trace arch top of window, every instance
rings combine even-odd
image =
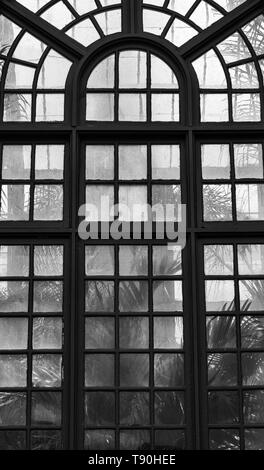
[[[122,122],[181,122],[180,101],[180,81],[174,68],[162,59],[154,52],[140,48],[126,48],[112,53],[103,58],[92,70],[88,72],[86,86],[86,121]]]

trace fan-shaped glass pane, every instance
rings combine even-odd
[[[48,54],[40,70],[37,88],[46,88],[61,89],[65,88],[65,84],[71,64],[72,63],[52,49]]]
[[[169,3],[168,8],[181,14],[181,15],[185,15],[193,5],[195,2],[195,0],[170,0]]]
[[[225,39],[224,41],[218,44],[218,48],[227,64],[230,63],[251,57],[251,54],[245,42],[239,33],[234,33],[234,34]]]
[[[257,71],[254,63],[252,62],[253,63],[248,63],[229,68],[229,71],[233,88],[259,88],[259,83]]]
[[[30,34],[29,33],[25,33],[22,38],[19,42],[14,52],[13,57],[22,60],[34,63],[38,63],[40,59],[46,48],[46,44],[40,41]]]
[[[39,10],[48,3],[49,3],[50,0],[16,0],[20,3],[25,7],[29,9],[34,12],[36,12]]]
[[[88,80],[87,87],[90,88],[108,88],[110,89],[114,88],[115,74],[114,75],[115,60],[115,56],[111,55],[104,60],[98,64],[92,72]]]
[[[51,24],[59,29],[63,28],[72,21],[74,20],[74,16],[73,15],[63,2],[59,2],[49,8],[43,13],[40,16]]]
[[[89,18],[86,19],[76,24],[68,30],[67,29],[66,34],[80,43],[87,47],[88,46],[99,39],[100,39],[100,36],[98,32],[93,24]]]
[[[174,88],[174,89],[178,88],[178,81],[176,76],[172,70],[164,61],[153,55],[151,57],[151,87],[154,88]]]
[[[76,11],[79,15],[82,15],[98,8],[94,0],[67,0]]]
[[[6,80],[5,84],[5,88],[14,89],[22,88],[23,89],[28,88],[26,89],[31,89],[33,86],[33,81],[35,73],[35,68],[28,67],[21,65],[13,63],[10,63],[9,67],[8,68]]]
[[[121,31],[121,10],[119,9],[114,9],[116,10],[111,10],[95,15],[95,18],[98,23],[104,34],[104,35],[108,35],[116,33]]]
[[[197,75],[200,87],[201,88],[227,88],[227,84],[225,75],[223,67],[219,59],[214,51],[211,50],[192,63]]]
[[[173,22],[166,36],[166,39],[171,42],[175,45],[179,47],[184,44],[192,38],[198,34],[198,32],[191,26],[187,23],[183,22],[183,21],[176,18]]]
[[[163,13],[152,10],[143,9],[143,28],[145,32],[148,32],[157,35],[161,35],[170,17],[168,14]]]
[[[0,50],[2,55],[6,55],[8,52],[14,41],[21,30],[21,28],[4,16],[0,14]]]
[[[224,16],[217,10],[206,2],[202,1],[197,7],[190,17],[191,20],[203,29],[207,28],[208,27],[220,19],[220,18]]]

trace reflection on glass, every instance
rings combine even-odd
[[[169,317],[163,316],[165,317],[154,317],[154,349],[182,349],[184,344],[183,325],[183,317],[175,317],[171,316]]]
[[[35,426],[61,426],[61,392],[41,392],[32,392],[31,415],[31,424]]]
[[[119,121],[146,121],[147,117],[146,116],[146,93],[123,93],[119,95]]]
[[[222,387],[228,387],[237,385],[237,355],[230,353],[219,353],[208,355],[208,382],[209,386]]]
[[[230,179],[231,174],[230,163],[230,154],[229,145],[225,144],[206,144],[201,146],[202,168],[202,175],[203,179]]]
[[[86,108],[86,121],[114,121],[114,93],[87,93]]]
[[[42,349],[53,350],[62,348],[63,340],[63,322],[61,318],[43,317],[33,318],[33,347],[35,350]]]
[[[205,283],[206,307],[206,311],[227,311],[234,310],[235,306],[234,303],[235,295],[234,286],[234,282],[230,280],[206,280]]]
[[[120,398],[120,424],[128,426],[142,426],[150,424],[149,409],[149,393],[145,392],[121,392],[119,396]]]
[[[204,259],[205,275],[232,275],[234,270],[233,261],[234,254],[233,253],[233,245],[204,245]]]
[[[125,246],[119,246],[119,274],[122,276],[135,276],[139,275],[140,276],[144,275],[144,276],[148,274],[148,246],[131,245]]]
[[[167,354],[155,354],[154,359],[154,383],[156,387],[160,387],[164,388],[171,387],[169,388],[184,386],[184,356],[181,354]]]
[[[110,281],[87,281],[86,285],[85,304],[86,312],[113,312],[114,308],[114,282]]]
[[[228,103],[228,94],[219,94],[213,93],[215,94],[201,94],[200,97],[201,119],[202,122],[226,122],[229,120]]]
[[[87,317],[85,320],[85,349],[115,349],[115,322],[114,318],[98,317]]]
[[[264,184],[237,184],[236,187],[237,216],[237,219],[241,221],[252,220],[264,220]]]
[[[180,118],[179,103],[179,95],[177,94],[159,93],[161,94],[152,94],[151,97],[152,121],[161,121],[178,122]]]
[[[227,316],[217,316],[213,317],[207,317],[206,321],[207,329],[207,345],[208,349],[233,349],[237,347],[236,332],[236,321],[235,317]]]
[[[19,276],[21,277],[28,276],[29,272],[29,247],[22,245],[9,245],[5,246],[0,244],[0,276],[6,277],[13,276]]]
[[[165,89],[169,88],[178,89],[178,81],[176,76],[172,69],[162,60],[157,57],[158,56],[151,55],[151,88],[161,88]]]
[[[208,185],[203,185],[203,194],[204,216],[204,221],[232,221],[232,202],[231,185],[227,184],[221,184],[215,185],[212,184]]]
[[[209,419],[209,423],[212,425],[225,425],[234,424],[239,422],[239,397],[237,392],[229,391],[222,392],[210,392],[208,395]]]
[[[101,275],[103,276],[114,275],[114,246],[100,245],[90,245],[85,247],[85,271],[86,275],[91,276],[97,276]]]
[[[172,312],[179,311],[179,312],[183,311],[182,288],[182,281],[153,281],[153,305],[154,311],[159,311]]]
[[[53,145],[36,145],[35,165],[35,179],[56,179],[58,180],[63,179],[64,169],[64,145]]]
[[[28,345],[28,319],[24,318],[0,318],[0,350],[20,350],[27,349]]]
[[[111,55],[99,63],[93,70],[88,80],[87,88],[93,88],[112,89],[114,88],[115,72],[115,56]]]
[[[180,145],[151,145],[152,165],[152,179],[180,179]]]
[[[147,84],[147,56],[145,52],[139,51],[128,50],[119,53],[119,88],[146,88]]]
[[[27,355],[4,355],[0,354],[0,388],[5,388],[14,387],[12,388],[21,387],[26,387],[27,383]]]
[[[107,392],[98,391],[94,392],[89,392],[85,394],[84,415],[85,413],[85,426],[113,426],[115,422],[115,393],[107,391]]]
[[[38,388],[56,388],[61,386],[62,378],[62,356],[57,354],[40,354],[38,355],[34,355],[32,361],[32,383],[33,387]]]
[[[235,171],[236,179],[245,178],[263,178],[263,155],[262,144],[257,144],[252,143],[248,144],[234,144],[234,155]]]
[[[119,180],[141,180],[147,178],[147,146],[143,145],[119,145]]]
[[[115,359],[114,355],[110,354],[87,354],[85,357],[85,387],[113,387],[115,384],[115,379],[114,375],[115,367]]]
[[[119,319],[119,342],[120,348],[129,349],[147,349],[149,346],[149,319],[145,317],[125,317]]]
[[[149,387],[149,354],[120,354],[120,387]]]

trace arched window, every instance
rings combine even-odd
[[[0,449],[176,450],[187,449],[264,449],[264,248],[263,237],[264,205],[263,140],[264,13],[262,0],[18,0],[2,0],[0,7],[0,411]],[[174,204],[174,229],[185,220],[179,204],[186,204],[186,244],[183,248],[156,229],[166,221],[165,207]],[[155,205],[158,209],[147,233],[143,225]],[[91,231],[96,217],[100,223]]]

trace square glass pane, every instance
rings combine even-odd
[[[151,448],[151,444],[150,433],[148,430],[140,429],[138,430],[121,430],[120,433],[120,449],[123,450],[129,450],[127,451],[136,450],[149,449]]]
[[[86,179],[93,180],[114,180],[114,145],[86,145]]]
[[[206,311],[231,311],[235,309],[235,292],[234,281],[228,280],[206,280],[205,285]]]
[[[253,275],[262,275],[264,272],[264,244],[242,244],[237,246],[238,254],[238,266],[239,274],[242,275],[252,274]]]
[[[184,344],[183,323],[183,318],[174,316],[164,316],[160,317],[154,317],[154,349],[182,349]]]
[[[115,356],[112,354],[87,354],[85,357],[85,387],[114,387],[115,383]]]
[[[236,184],[236,193],[237,215],[237,219],[240,221],[247,221],[254,220],[258,221],[260,220],[264,220],[264,184]]]
[[[44,450],[48,451],[61,450],[62,448],[62,440],[61,431],[57,431],[49,430],[48,431],[44,430],[38,431],[40,430],[35,430],[31,432],[31,450]]]
[[[119,312],[148,312],[148,301],[149,297],[148,286],[148,281],[124,281],[119,283]]]
[[[102,426],[115,426],[115,393],[107,391],[108,392],[97,391],[95,392],[91,392],[85,393],[84,413],[85,417],[85,427]]]
[[[29,221],[29,213],[30,191],[30,185],[8,185],[2,185],[1,190],[1,201],[0,220],[5,221]]]
[[[183,302],[182,285],[182,281],[171,281],[153,281],[153,307],[154,311],[177,312],[175,311],[183,312]]]
[[[232,214],[232,200],[231,185],[227,184],[219,184],[215,185],[209,184],[211,185],[203,185],[203,199],[204,213],[203,217],[205,222],[231,221],[233,217]]]
[[[38,355],[33,355],[32,366],[32,383],[33,387],[38,388],[57,388],[61,386],[62,382],[62,356],[58,354],[40,354]]]
[[[231,174],[230,163],[230,152],[229,145],[223,144],[214,144],[210,145],[201,145],[202,167],[202,175],[203,179],[230,179]]]
[[[218,353],[208,355],[208,385],[211,387],[228,387],[237,385],[237,355],[232,353]]]
[[[128,121],[143,122],[147,120],[146,107],[146,93],[120,93],[119,96],[119,121]]]
[[[180,145],[151,145],[152,165],[152,179],[162,179],[166,180],[176,179],[180,179]]]
[[[151,121],[179,122],[180,118],[180,114],[179,95],[174,93],[173,94],[165,93],[153,94],[152,92],[151,99]]]
[[[119,344],[120,348],[125,349],[145,349],[149,348],[149,319],[146,317],[124,317],[119,319]]]
[[[27,349],[28,345],[28,319],[24,318],[0,318],[0,350],[20,350]]]
[[[10,94],[5,93],[4,98],[4,111],[3,122],[31,122],[32,102],[32,94],[18,94],[14,93]]]
[[[85,320],[85,349],[114,349],[115,347],[115,319],[107,317],[87,317]]]
[[[33,308],[34,312],[62,312],[63,296],[63,282],[59,281],[36,281],[34,283]]]
[[[184,356],[181,354],[167,354],[155,354],[154,359],[154,381],[155,387],[160,387],[165,388],[169,387],[171,388],[184,386]]]
[[[178,207],[181,203],[181,185],[158,185],[154,184],[156,185],[152,185],[152,210],[153,216],[155,221],[179,221],[181,218],[181,212]]]
[[[249,144],[234,144],[234,155],[235,171],[236,179],[247,178],[263,178],[263,150],[261,144],[256,144],[253,143]]]
[[[52,179],[59,180],[63,179],[64,173],[64,145],[53,145],[36,145],[35,166],[35,179]]]
[[[22,245],[0,245],[0,276],[3,277],[15,276],[16,277],[25,277],[29,275],[29,247]]]
[[[114,275],[115,269],[115,251],[114,246],[100,245],[86,245],[85,248],[85,274],[88,276],[109,276]]]
[[[149,385],[149,354],[120,354],[120,387],[148,387]]]
[[[86,281],[85,298],[85,312],[114,312],[114,281]]]
[[[139,88],[146,88],[147,84],[147,53],[137,50],[136,51],[130,50],[120,52],[119,57],[119,88],[132,88],[130,89]]]
[[[208,395],[209,421],[210,425],[224,425],[235,424],[239,422],[239,397],[237,392],[229,391],[219,392],[210,392]]]
[[[136,392],[121,392],[119,396],[120,398],[120,424],[124,426],[140,426],[149,425],[150,423],[149,408],[150,410],[149,397],[149,393],[145,392]]]
[[[147,178],[147,145],[119,145],[119,180],[143,180]]]
[[[64,121],[64,94],[43,94],[37,93],[36,116],[36,122],[51,122]]]
[[[217,245],[204,245],[204,265],[205,275],[209,276],[210,275],[224,276],[223,275],[229,276],[233,275],[234,271],[234,254],[232,245],[224,245],[221,244]]]
[[[100,429],[100,430],[96,429],[98,430],[91,430],[85,431],[84,446],[85,450],[97,450],[95,451],[102,450],[114,450],[115,448],[115,432],[110,430],[104,430]]]
[[[62,245],[34,245],[34,276],[50,276],[54,277],[63,275],[63,254],[64,250]]]
[[[63,220],[63,215],[64,193],[62,185],[36,185],[34,191],[34,220],[49,221],[59,221]]]
[[[168,391],[161,391],[155,393],[155,424],[167,426],[168,425],[183,425],[185,421],[185,399],[184,392]]]
[[[207,345],[208,349],[234,349],[237,347],[236,328],[236,321],[235,317],[228,316],[222,315],[222,316],[206,317],[207,335]]]
[[[29,286],[28,282],[12,281],[0,281],[0,312],[10,313],[23,312],[28,312],[28,298]]]
[[[132,245],[123,246],[119,246],[119,272],[120,276],[144,276],[148,275],[148,246]]]
[[[45,350],[58,350],[62,348],[63,342],[63,322],[61,318],[45,317],[39,317],[33,319],[33,348],[36,350],[40,349]]]
[[[240,321],[241,339],[241,347],[244,349],[264,349],[264,316],[246,316],[242,317]]]
[[[119,205],[120,203],[119,212],[120,215],[119,218],[122,221],[142,221],[147,220],[148,215],[147,200],[147,186],[139,185],[123,185],[119,187]]]
[[[114,93],[88,93],[86,96],[86,121],[114,121]]]
[[[31,163],[31,155],[32,149],[31,145],[4,145],[2,153],[2,179],[10,179],[12,180],[21,179],[23,180],[30,179]]]
[[[0,392],[0,426],[7,426],[5,427],[14,426],[26,426],[26,411],[27,397],[26,393],[17,392],[3,393]],[[0,436],[0,444],[1,442],[1,434]],[[4,449],[8,451],[8,448]],[[1,450],[1,443],[0,448]]]
[[[106,221],[113,220],[114,192],[114,186],[110,185],[86,185],[86,221]]]
[[[244,280],[239,282],[240,306],[241,311],[260,311],[264,310],[264,280],[253,279],[251,280]]]
[[[170,244],[169,245],[153,246],[152,250],[153,256],[153,276],[178,276],[182,274],[182,251],[181,246]]]
[[[27,387],[27,355],[4,355],[0,354],[0,388],[6,388]]]
[[[255,425],[264,424],[264,390],[251,390],[244,392],[243,401],[243,411],[245,424]]]
[[[200,99],[201,122],[225,122],[229,121],[228,102],[228,94],[200,94]]]
[[[34,426],[61,426],[62,404],[62,397],[60,392],[43,392],[33,392],[31,398],[31,424]]]
[[[242,370],[243,386],[264,386],[264,353],[254,352],[250,352],[242,354]]]
[[[232,98],[233,108],[233,120],[236,122],[259,122],[261,119],[261,112],[260,95],[251,93],[236,93],[238,94],[233,94]]]

